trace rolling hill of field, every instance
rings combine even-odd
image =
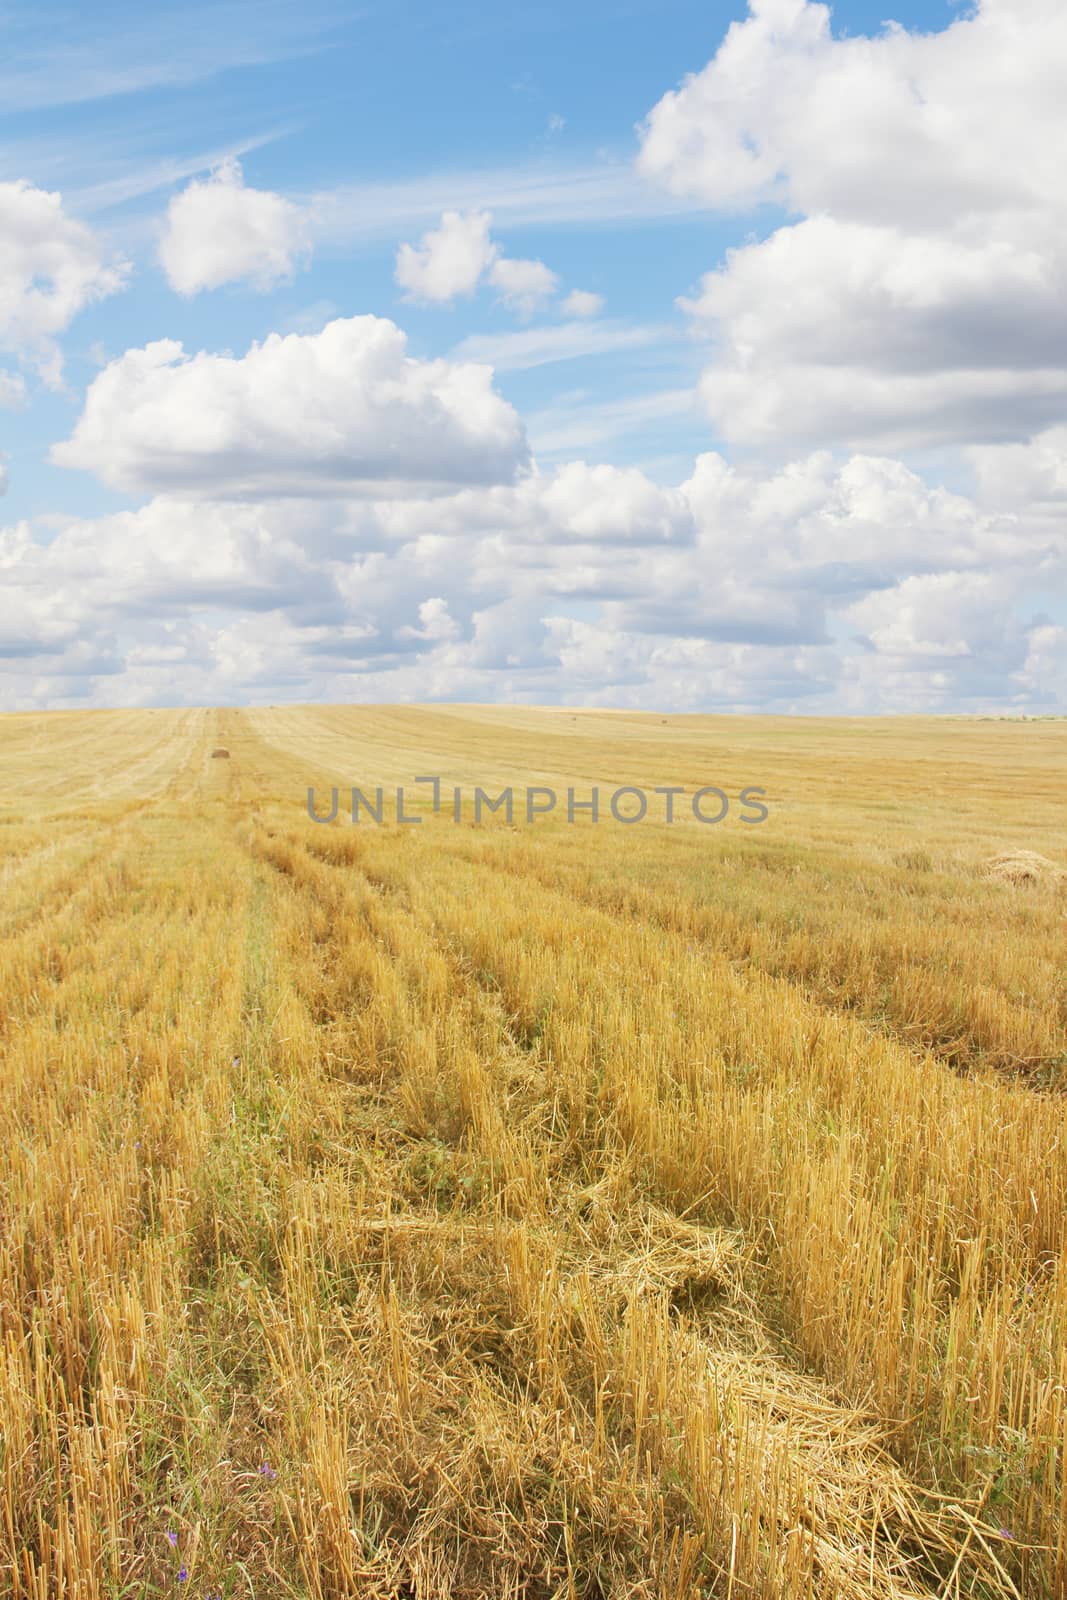
[[[815,720],[452,706],[63,712],[0,717],[0,1590],[24,1600],[207,1595],[271,1597],[770,1597],[1051,1599],[1067,1590],[1067,722],[961,719]],[[623,785],[650,796],[643,821],[615,821],[608,798]],[[384,821],[351,823],[351,790],[382,787]],[[694,818],[688,797],[713,785],[731,800],[721,823]],[[514,814],[474,812],[474,789],[514,791]],[[555,789],[555,811],[526,820],[528,788]],[[735,797],[759,788],[767,819],[746,823]],[[565,814],[597,785],[602,815]],[[664,819],[662,787],[680,790],[674,822]],[[396,786],[418,823],[395,822]]]

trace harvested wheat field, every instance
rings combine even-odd
[[[57,713],[0,718],[0,1319],[0,1592],[26,1600],[169,1596],[342,1597],[782,1597],[1053,1597],[1067,1593],[1067,807],[1067,722],[747,719],[459,706]],[[614,821],[606,800],[618,786],[762,788],[766,821],[663,819],[661,797],[635,825]],[[350,789],[386,786],[383,822],[351,825]],[[473,786],[516,789],[516,813],[473,813]],[[520,796],[528,785],[556,787],[561,806],[527,823]],[[603,784],[600,821],[564,807]],[[440,776],[440,810],[413,778]],[[394,821],[397,784],[417,825]]]

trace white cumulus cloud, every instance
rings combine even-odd
[[[541,491],[541,500],[550,522],[565,537],[582,541],[629,543],[687,542],[692,537],[693,523],[690,505],[681,490],[658,487],[639,469],[571,462],[561,466]]]
[[[401,244],[396,255],[394,279],[410,301],[447,305],[458,298],[472,295],[484,282],[498,290],[501,301],[520,316],[529,317],[555,295],[560,287],[559,277],[542,260],[507,257],[491,236],[492,214],[487,210],[444,211],[438,227],[423,234],[418,245]]]
[[[424,498],[322,496],[238,502],[160,495],[138,510],[92,519],[0,529],[0,704],[27,704],[28,666],[54,700],[149,703],[161,693],[200,704],[247,697],[384,700],[434,697],[713,707],[871,711],[1043,707],[1067,696],[1067,628],[1035,608],[1033,595],[1061,593],[1067,576],[1067,531],[1040,503],[993,507],[927,484],[897,460],[819,451],[774,470],[703,453],[684,482],[659,486],[638,469],[572,461],[555,470]]]
[[[454,640],[461,636],[462,630],[455,620],[450,616],[447,603],[442,597],[432,597],[420,603],[418,608],[419,626],[405,625],[396,630],[398,638],[415,639],[430,643]]]
[[[62,359],[57,340],[78,313],[89,304],[123,288],[130,268],[122,258],[109,258],[89,228],[64,212],[61,194],[45,191],[22,180],[0,183],[0,350],[8,350],[37,369],[53,386],[61,381]],[[8,374],[6,386],[10,402],[13,381]]]
[[[566,316],[583,318],[599,316],[603,310],[605,302],[603,296],[592,291],[573,289],[561,301],[561,309]]]
[[[1039,433],[1027,443],[981,446],[968,451],[983,498],[996,505],[1011,507],[1022,499],[1061,518],[1067,502],[1067,424],[1061,424]]]
[[[232,158],[219,165],[206,180],[195,180],[170,201],[159,247],[160,260],[171,288],[186,297],[233,282],[244,282],[263,292],[292,279],[309,251],[306,216],[299,206],[279,194],[245,186],[240,162]]]
[[[437,228],[427,231],[416,247],[404,242],[398,250],[395,269],[396,282],[412,300],[434,303],[448,303],[458,297],[472,294],[497,256],[497,249],[490,238],[491,214],[477,211],[466,213],[445,211]]]
[[[526,259],[498,258],[489,270],[489,281],[499,292],[504,303],[522,316],[528,317],[543,306],[558,290],[560,281],[557,275],[540,260]]]
[[[71,439],[52,447],[53,462],[90,470],[110,486],[134,492],[166,492],[192,496],[254,498],[264,495],[352,492],[389,484],[396,493],[431,491],[443,485],[510,480],[525,463],[527,452],[521,419],[493,389],[491,368],[473,363],[417,360],[407,355],[405,334],[388,319],[366,316],[335,320],[315,335],[272,335],[240,357],[202,352],[188,356],[179,342],[165,339],[125,353],[95,377]]]
[[[826,442],[896,448],[1007,442],[1053,425],[1067,408],[1067,121],[1062,114],[1062,63],[1067,57],[1067,10],[1055,0],[985,0],[940,32],[914,33],[893,25],[874,37],[833,37],[829,7],[809,0],[750,0],[750,17],[732,25],[712,62],[658,102],[643,125],[641,173],[723,211],[744,211],[772,201],[801,218],[731,252],[685,304],[716,344],[703,392],[714,424],[725,438],[754,443]]]

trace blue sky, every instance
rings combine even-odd
[[[1062,709],[1065,690],[1063,235],[1055,180],[1065,122],[1051,73],[1065,24],[1051,0],[815,5],[808,0],[352,6],[257,3],[0,9],[0,215],[15,265],[0,269],[0,571],[0,707],[216,699],[497,699],[774,710]],[[488,391],[458,375],[471,360],[492,368]],[[440,230],[451,212],[459,254],[449,265]],[[144,350],[176,340],[144,380]],[[384,322],[407,341],[376,355]],[[1015,43],[1033,69],[1006,70]],[[452,386],[441,421],[437,372]],[[274,339],[279,357],[251,362]]]

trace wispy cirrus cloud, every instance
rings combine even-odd
[[[0,105],[6,115],[79,104],[162,89],[184,87],[235,68],[263,65],[323,50],[345,18],[338,10],[320,4],[295,7],[276,0],[225,0],[219,5],[156,5],[136,11],[98,6],[80,12],[72,8],[58,15],[55,9],[0,11]]]
[[[404,230],[436,222],[445,210],[491,211],[498,226],[549,226],[634,223],[646,219],[686,218],[707,211],[703,203],[673,193],[635,173],[629,162],[603,161],[531,167],[529,163],[492,169],[443,171],[383,182],[356,182],[302,196],[312,214],[315,233],[326,244],[356,248],[394,238]]]
[[[21,152],[21,160],[36,172],[47,171],[50,166],[66,172],[65,193],[72,210],[81,215],[91,215],[121,206],[171,187],[188,179],[206,175],[268,145],[292,131],[289,125],[268,130],[207,149],[200,147],[185,155],[146,155],[131,158],[126,143],[122,151],[93,149],[83,167],[70,170],[72,152],[66,144],[61,157],[53,162],[43,161],[32,151]]]
[[[611,401],[584,396],[560,397],[549,408],[526,414],[527,429],[533,446],[538,455],[551,456],[564,452],[601,448],[626,435],[637,433],[656,423],[686,419],[694,423],[700,420],[701,410],[697,388],[693,386],[671,388]]]
[[[676,342],[685,337],[683,330],[669,324],[632,325],[619,321],[602,320],[598,321],[569,321],[558,324],[541,325],[512,332],[469,335],[453,348],[453,359],[486,362],[501,371],[530,369],[559,362],[618,351]]]

